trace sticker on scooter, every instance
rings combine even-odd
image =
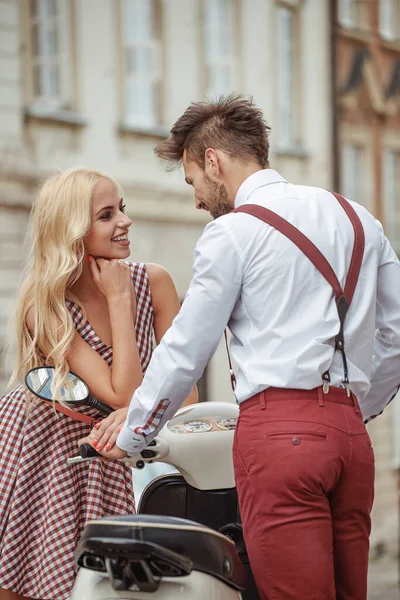
[[[237,420],[238,419],[232,418],[228,419],[220,419],[216,421],[217,426],[221,429],[226,430],[233,430],[236,428]]]
[[[212,424],[207,421],[193,420],[185,423],[183,423],[183,426],[186,430],[187,431],[195,433],[204,432],[210,431],[212,428]]]

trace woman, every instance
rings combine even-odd
[[[68,371],[72,370],[87,382],[92,394],[115,409],[128,406],[134,390],[139,386],[151,356],[153,335],[158,343],[179,310],[179,299],[169,274],[157,264],[124,263],[130,252],[128,234],[132,222],[125,213],[121,190],[115,181],[99,172],[82,169],[74,169],[54,175],[43,184],[32,212],[33,246],[16,312],[18,349],[15,377],[22,381],[30,368],[43,364],[55,367],[55,395],[64,383]],[[85,522],[109,514],[134,513],[134,501],[130,468],[120,462],[94,461],[68,467],[65,458],[76,454],[77,440],[89,433],[92,426],[55,410],[61,406],[30,398],[21,385],[0,400],[0,600],[31,598],[43,600],[68,599],[74,580],[73,554]],[[100,417],[93,409],[81,408],[80,415]],[[195,389],[186,402],[196,402],[197,394]]]

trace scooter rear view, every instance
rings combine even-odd
[[[208,402],[182,408],[164,427],[159,434],[139,456],[126,459],[129,464],[138,470],[144,468],[146,463],[161,462],[174,466],[180,473],[162,475],[151,482],[143,492],[136,515],[112,516],[87,523],[76,552],[76,565],[79,570],[70,600],[153,599],[169,599],[181,597],[187,600],[260,600],[252,575],[243,538],[233,471],[232,456],[233,436],[239,409],[234,403]],[[77,388],[69,386],[62,397],[70,405],[89,404],[102,411],[102,404],[90,396],[88,385],[71,373],[71,380]],[[52,369],[46,368],[46,375],[33,373],[26,383],[30,390],[43,399],[52,400],[48,381],[45,394],[42,382],[40,389],[32,383],[52,377]],[[70,457],[67,461],[71,468],[76,464],[99,456],[91,446],[80,446],[80,456]],[[109,407],[104,407],[104,412],[110,413]]]
[[[95,599],[144,599],[148,598],[168,600],[179,598],[191,600],[237,600],[241,598],[240,592],[245,586],[244,571],[233,543],[220,534],[195,522],[168,517],[158,517],[143,515],[109,517],[87,524],[76,554],[77,565],[80,569],[70,600]]]

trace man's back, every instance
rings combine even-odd
[[[334,351],[334,338],[339,329],[339,321],[332,288],[307,257],[284,235],[262,221],[246,214],[234,213],[220,218],[214,225],[226,230],[236,245],[243,272],[242,288],[229,324],[233,334],[232,353],[239,367],[237,395],[240,402],[269,386],[302,389],[311,389],[321,385],[322,374],[330,367],[331,385],[340,386],[343,378],[343,366],[340,354]],[[365,418],[376,413],[377,394],[369,395],[375,332],[376,328],[387,327],[390,319],[397,334],[391,334],[389,345],[397,344],[397,351],[385,345],[384,354],[389,350],[395,361],[400,359],[400,306],[389,301],[394,289],[400,290],[400,271],[399,264],[384,235],[380,225],[367,210],[355,203],[351,203],[361,220],[365,234],[365,249],[357,286],[345,323],[345,341],[351,387],[361,402]],[[275,212],[295,226],[315,244],[329,262],[343,288],[345,284],[354,245],[354,231],[350,220],[333,194],[321,189],[289,184],[274,171],[266,170],[255,173],[243,183],[236,198],[235,207],[245,204],[259,204]],[[380,393],[389,394],[394,386],[380,381]]]
[[[374,478],[374,454],[356,399],[361,400],[365,418],[380,413],[394,394],[400,378],[400,264],[377,222],[361,206],[353,205],[363,224],[367,244],[356,289],[345,323],[344,339],[349,365],[350,389],[339,389],[344,373],[340,352],[335,352],[335,340],[340,328],[333,290],[314,265],[290,240],[257,217],[231,210],[247,203],[268,207],[296,227],[318,247],[344,286],[353,250],[354,231],[346,213],[334,196],[321,190],[291,185],[269,167],[269,130],[262,113],[249,99],[229,95],[209,102],[192,103],[172,127],[170,136],[157,147],[156,154],[171,165],[182,163],[186,182],[193,187],[196,208],[208,210],[214,218],[204,231],[196,247],[192,281],[181,310],[159,344],[129,410],[127,422],[117,440],[117,445],[137,455],[176,411],[214,353],[227,324],[233,333],[231,348],[239,368],[235,393],[240,406],[233,447],[233,462],[246,547],[256,584],[263,598],[313,598],[366,600],[369,540]],[[330,391],[322,384],[325,370],[330,369]]]

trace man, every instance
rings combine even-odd
[[[193,103],[173,127],[169,138],[157,147],[156,154],[173,165],[183,164],[186,182],[194,188],[196,208],[208,210],[215,220],[207,225],[196,247],[192,281],[181,310],[155,352],[141,386],[135,393],[115,448],[104,455],[114,457],[138,454],[176,412],[212,356],[227,325],[232,333],[231,351],[238,366],[236,397],[241,409],[234,445],[234,465],[246,543],[254,575],[262,598],[272,600],[365,600],[371,511],[373,499],[374,455],[359,408],[360,403],[365,420],[380,413],[396,392],[400,377],[400,265],[379,223],[364,208],[318,188],[292,185],[268,166],[269,132],[261,112],[249,100],[232,96],[213,103]],[[269,208],[278,220],[274,226],[263,221]],[[89,439],[100,438],[109,421],[105,420],[100,432],[94,432]],[[286,228],[295,225],[295,242]]]

